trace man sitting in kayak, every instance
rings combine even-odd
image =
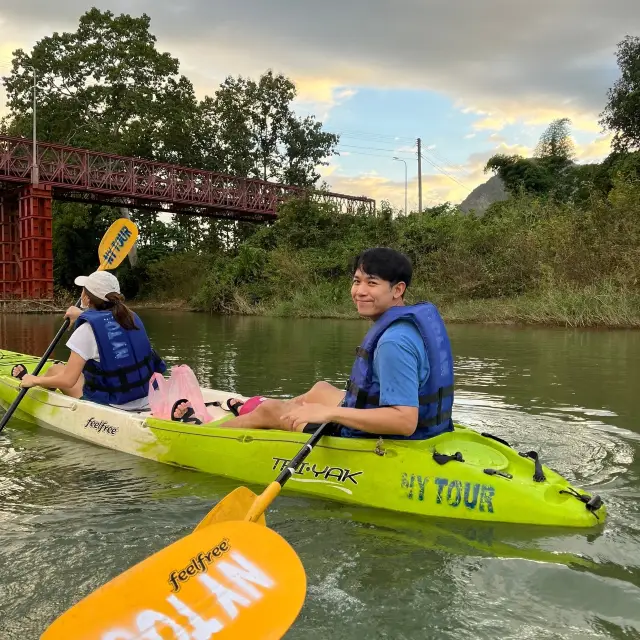
[[[223,427],[248,428],[271,428],[296,431],[312,432],[322,423],[331,422],[330,434],[343,437],[387,437],[399,439],[425,439],[453,429],[451,414],[453,402],[453,359],[445,326],[435,306],[429,303],[405,305],[404,294],[412,279],[412,264],[406,256],[390,248],[372,248],[361,253],[353,262],[351,295],[360,315],[374,321],[356,355],[346,392],[326,382],[319,382],[307,393],[288,401],[256,397],[249,400],[251,411],[246,412],[240,407],[238,416],[222,423]],[[177,406],[175,418],[179,419],[184,410],[185,404]]]
[[[79,276],[74,283],[83,287],[81,303],[83,309],[73,306],[64,315],[77,325],[67,344],[71,352],[67,364],[54,364],[41,377],[28,374],[24,365],[18,365],[11,370],[13,376],[21,379],[20,386],[27,388],[35,386],[59,390],[66,395],[127,410],[138,410],[148,408],[149,381],[154,372],[164,373],[166,366],[152,348],[143,324],[139,317],[124,304],[117,278],[107,271],[97,271],[88,276]]]

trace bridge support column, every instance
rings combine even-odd
[[[52,240],[52,191],[50,185],[42,184],[37,187],[27,186],[21,190],[19,200],[19,236],[20,240],[21,294],[21,299],[53,299],[53,263]]]
[[[19,218],[17,193],[5,192],[0,199],[0,300],[9,300],[21,297],[21,291],[19,267],[20,246],[19,239]]]

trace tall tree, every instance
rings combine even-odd
[[[552,158],[569,162],[575,155],[575,148],[570,133],[570,119],[565,117],[553,121],[542,134],[536,147],[534,154],[536,158]]]
[[[3,79],[8,98],[9,113],[7,127],[10,132],[25,135],[31,131],[31,111],[33,75],[35,69],[38,116],[38,139],[139,157],[189,163],[193,159],[190,155],[191,142],[195,133],[194,121],[199,111],[192,84],[186,77],[178,75],[179,61],[155,48],[156,37],[149,32],[150,20],[147,15],[137,18],[125,14],[116,16],[111,12],[94,8],[81,16],[76,32],[55,33],[37,42],[30,54],[20,49],[14,52],[12,73]]]
[[[572,162],[575,152],[569,129],[570,122],[569,118],[562,118],[553,121],[540,136],[533,158],[524,158],[518,155],[496,154],[487,161],[484,169],[485,173],[490,171],[500,176],[507,190],[513,195],[522,190],[529,193],[543,195],[552,192],[558,197],[563,198],[570,196],[569,189],[565,189],[569,183],[565,174],[571,170]]]
[[[268,71],[257,81],[240,77],[228,77],[222,84],[213,100],[204,101],[202,107],[206,121],[205,130],[209,133],[208,137],[217,140],[224,157],[223,163],[229,172],[268,180],[274,180],[302,186],[311,186],[319,179],[316,166],[327,163],[327,158],[334,154],[339,137],[322,130],[322,124],[312,117],[300,118],[294,113],[292,103],[296,96],[295,85],[285,76]]]
[[[282,182],[289,184],[307,187],[314,186],[321,177],[317,170],[317,166],[328,165],[327,158],[335,153],[335,147],[339,139],[337,135],[322,131],[322,123],[318,121],[312,115],[304,118],[291,118],[282,138],[284,146],[284,157],[280,177]]]
[[[621,75],[614,85],[608,92],[608,102],[601,115],[600,124],[606,129],[614,133],[613,146],[616,151],[640,150],[640,37],[634,36],[628,36],[618,44],[617,60]]]

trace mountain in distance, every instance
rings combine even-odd
[[[508,199],[509,195],[504,187],[504,183],[498,175],[494,175],[486,182],[478,186],[458,205],[459,209],[466,213],[473,211],[478,215],[482,215],[492,203]]]

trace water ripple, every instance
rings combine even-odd
[[[451,331],[457,365],[455,420],[506,439],[518,450],[538,450],[544,463],[605,500],[610,517],[602,530],[580,531],[417,518],[288,495],[280,495],[269,512],[269,524],[292,544],[303,561],[308,579],[307,602],[286,640],[322,637],[404,640],[423,639],[530,639],[635,638],[640,637],[640,431],[637,427],[637,363],[640,359],[640,338],[635,333],[543,331],[454,326]],[[237,484],[101,449],[13,422],[0,438],[0,640],[35,639],[55,616],[114,576],[193,529],[213,504]],[[290,321],[261,318],[232,319],[156,312],[143,317],[156,345],[170,364],[189,363],[203,383],[249,395],[260,393],[287,398],[302,392],[319,378],[342,387],[354,346],[360,343],[364,325],[356,322]],[[29,334],[29,319],[20,318],[12,335],[17,348],[43,330],[41,318]]]

